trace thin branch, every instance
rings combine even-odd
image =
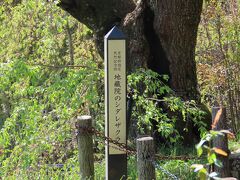
[[[69,65],[74,65],[74,50],[72,36],[71,30],[69,25],[69,21],[67,19],[66,30],[66,31],[68,39],[69,53],[70,60]]]
[[[40,64],[27,64],[30,66],[40,66],[48,68],[62,69],[63,68],[84,68],[96,70],[98,71],[100,69],[89,67],[90,66],[78,65],[54,65]]]
[[[151,100],[159,102],[165,102],[167,100],[162,99],[150,98],[146,98],[147,100]]]

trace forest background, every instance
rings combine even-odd
[[[9,178],[20,177],[36,177],[59,176],[60,171],[46,171],[48,164],[64,164],[67,177],[78,177],[77,160],[77,151],[75,135],[75,120],[77,115],[89,114],[93,117],[95,129],[104,131],[104,82],[103,61],[95,50],[93,32],[56,6],[56,2],[39,0],[17,1],[7,0],[0,3],[0,58],[0,176]],[[221,1],[211,0],[205,3],[199,28],[196,55],[199,88],[202,100],[210,108],[215,105],[226,105],[229,127],[236,135],[235,141],[239,141],[240,117],[240,34],[240,13],[239,8],[240,2],[235,0]],[[154,101],[145,101],[146,97],[141,98],[138,96],[139,107],[144,109],[144,114],[139,114],[136,107],[132,115],[141,120],[137,124],[140,128],[144,126],[151,128],[151,119],[156,112],[160,118],[165,119],[158,128],[162,135],[174,144],[170,149],[164,151],[171,154],[177,154],[187,150],[175,142],[182,137],[177,134],[175,127],[176,119],[169,120],[166,115],[155,111]],[[190,169],[190,165],[197,162],[171,161],[169,162],[161,162],[163,166],[182,178],[188,179],[194,176]],[[173,111],[181,111],[187,118],[189,114],[201,118],[200,110],[176,98],[165,99]],[[94,143],[96,148],[96,172],[100,178],[104,176],[102,165],[104,145],[96,138]],[[156,74],[147,70],[139,70],[139,72],[129,75],[129,81],[132,86],[140,80],[148,82],[146,77],[157,78]],[[162,83],[153,88],[160,88],[164,91],[172,91]],[[130,170],[129,177],[136,177],[136,172]],[[135,159],[130,157],[130,167],[134,166]],[[233,144],[232,150],[238,150],[238,146]],[[165,177],[160,171],[158,177]],[[172,134],[177,135],[173,138]]]

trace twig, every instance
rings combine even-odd
[[[84,68],[96,70],[100,70],[99,69],[90,67],[89,66],[79,65],[54,65],[40,64],[29,64],[27,65],[34,66],[41,66],[49,68],[54,68],[58,69],[65,68]]]
[[[151,100],[159,102],[165,102],[167,100],[162,99],[150,98],[146,98],[147,100]]]

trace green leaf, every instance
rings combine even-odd
[[[211,164],[215,163],[217,158],[215,153],[210,153],[210,155],[208,155],[208,162]]]
[[[212,178],[217,176],[218,174],[215,172],[213,172],[209,174],[209,178],[210,176]]]
[[[223,166],[222,162],[220,160],[216,159],[214,163],[216,166],[221,167]]]
[[[197,149],[197,154],[199,158],[202,154],[203,152],[203,150],[201,146],[200,145]]]
[[[194,172],[198,172],[199,171],[203,168],[205,167],[201,164],[194,164],[190,167],[193,168],[194,168]]]
[[[200,179],[201,180],[207,180],[207,176],[208,174],[206,169],[204,168],[203,168],[199,171],[198,175]]]
[[[203,147],[202,146],[206,141],[207,140],[203,139],[196,145],[197,150],[199,147]]]

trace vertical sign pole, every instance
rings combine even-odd
[[[121,143],[126,143],[126,104],[126,42],[126,38],[124,34],[115,26],[106,34],[104,39],[105,73],[105,135],[110,138]],[[105,146],[106,166],[106,180],[127,179],[127,155],[125,151],[121,150],[115,145],[107,141]]]

